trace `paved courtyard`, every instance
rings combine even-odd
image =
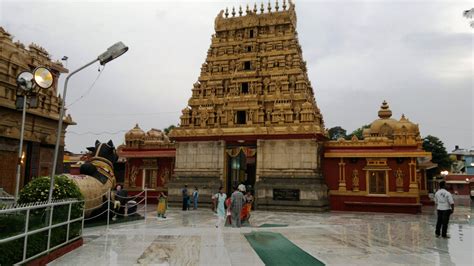
[[[184,212],[178,209],[169,209],[168,219],[157,219],[151,205],[146,220],[114,225],[108,228],[104,226],[84,229],[84,246],[50,263],[53,265],[132,265],[136,264],[155,265],[265,265],[244,236],[245,233],[260,231],[278,232],[302,249],[327,265],[474,265],[474,229],[472,206],[468,199],[464,199],[463,206],[458,206],[452,217],[449,230],[450,239],[439,239],[434,236],[435,217],[433,208],[425,208],[423,214],[416,215],[400,214],[330,212],[326,213],[299,213],[256,211],[252,212],[251,227],[216,229],[214,225],[216,218],[210,209]],[[262,228],[261,224],[278,224],[289,226]]]

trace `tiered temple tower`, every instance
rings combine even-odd
[[[222,10],[215,19],[215,32],[199,77],[192,89],[192,95],[182,113],[180,125],[169,134],[176,142],[176,159],[175,174],[169,185],[170,201],[178,201],[181,196],[181,188],[186,184],[190,187],[197,186],[200,190],[202,199],[207,200],[222,184],[229,193],[232,187],[242,182],[255,192],[258,209],[287,209],[318,210],[327,209],[327,188],[320,173],[320,156],[324,131],[324,121],[316,103],[313,89],[307,75],[307,69],[297,37],[295,8],[294,3],[283,1],[280,6],[277,1],[274,7],[263,5],[243,8]]]
[[[32,179],[39,176],[46,176],[51,172],[60,106],[62,99],[57,95],[58,81],[61,74],[69,72],[60,62],[52,60],[50,54],[42,47],[33,43],[26,47],[19,41],[14,41],[12,35],[0,26],[0,187],[9,193],[13,194],[15,190],[17,163],[22,116],[22,112],[16,108],[18,88],[16,80],[19,74],[24,71],[31,71],[40,66],[46,67],[52,72],[54,79],[52,87],[48,89],[40,89],[35,98],[30,98],[26,112],[23,152],[21,159],[21,170],[20,189]],[[60,151],[58,156],[60,163],[63,159],[64,139],[67,126],[76,124],[68,114],[64,118],[64,126],[61,135]],[[56,169],[56,173],[63,173],[63,164],[59,163]],[[33,107],[35,101],[37,107]]]

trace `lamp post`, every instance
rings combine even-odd
[[[28,96],[31,96],[35,94],[34,88],[37,86],[44,89],[47,89],[51,87],[53,83],[53,77],[51,73],[47,68],[43,67],[37,67],[33,72],[33,73],[26,71],[20,73],[17,78],[17,84],[20,90],[20,94],[22,97],[21,102],[18,101],[19,99],[17,94],[17,105],[21,103],[22,113],[22,118],[20,135],[20,139],[17,162],[16,178],[14,199],[16,204],[18,200],[20,179],[21,175],[21,170],[23,147],[24,134],[26,115],[27,102]]]
[[[68,82],[71,77],[75,74],[93,64],[98,61],[103,65],[115,59],[123,54],[128,51],[128,47],[121,42],[118,42],[108,48],[105,52],[101,54],[95,59],[83,66],[76,70],[72,72],[66,77],[64,85],[63,94],[63,98],[61,102],[61,105],[58,122],[58,127],[56,136],[55,151],[54,150],[53,164],[50,177],[50,187],[48,199],[49,204],[52,200],[52,198],[54,187],[54,176],[56,171],[57,163],[57,158],[59,153],[59,149],[62,129],[63,120],[65,109],[65,102]]]

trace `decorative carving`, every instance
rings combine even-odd
[[[138,167],[134,166],[132,166],[130,173],[130,187],[135,188],[136,186],[136,179],[139,171]]]
[[[396,191],[399,192],[403,192],[404,190],[403,185],[404,187],[404,180],[403,182],[404,175],[401,169],[399,168],[395,171],[396,187]]]
[[[359,191],[359,177],[358,170],[356,169],[352,171],[352,190],[355,192]]]
[[[245,8],[227,8],[219,13],[215,20],[215,31],[207,56],[197,83],[193,87],[192,96],[188,103],[190,108],[183,110],[180,126],[171,132],[173,137],[184,136],[234,135],[255,133],[264,134],[322,134],[324,127],[322,117],[314,99],[314,93],[307,76],[304,64],[300,64],[302,56],[296,33],[296,14],[292,3],[281,5],[276,5],[272,11],[257,14],[257,6]],[[213,110],[201,110],[200,106],[213,105]],[[207,129],[220,128],[221,132]],[[296,127],[295,124],[303,124],[303,127]],[[245,52],[245,57],[240,56]],[[273,126],[272,130],[266,129]],[[255,36],[259,38],[257,43]],[[239,111],[245,111],[245,115]]]

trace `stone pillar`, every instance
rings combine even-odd
[[[340,162],[338,163],[339,167],[339,191],[346,191],[346,187],[345,170],[345,166],[344,159],[342,158],[340,158]]]
[[[409,167],[409,175],[410,179],[409,192],[412,193],[418,193],[419,191],[418,184],[416,180],[416,160],[415,158],[411,158],[410,160]]]

